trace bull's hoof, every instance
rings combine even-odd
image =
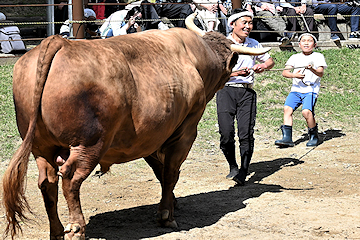
[[[65,229],[64,232],[65,234],[64,239],[67,240],[85,240],[85,234],[80,232],[81,228],[81,226],[79,224],[75,223],[73,224],[68,224]]]
[[[173,228],[178,228],[178,225],[175,220],[170,220],[169,217],[170,213],[169,210],[163,210],[162,212],[158,212],[157,216],[157,220],[158,224],[162,227]]]

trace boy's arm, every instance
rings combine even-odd
[[[301,74],[300,73],[301,70],[295,71],[296,72],[292,72],[290,71],[294,68],[292,66],[288,65],[286,65],[285,68],[285,70],[283,70],[282,75],[283,77],[290,78],[304,78],[305,75]]]
[[[324,73],[324,67],[321,66],[316,69],[312,68],[314,67],[310,65],[306,68],[308,69],[314,73],[316,75],[320,77],[322,77]]]
[[[283,70],[283,74],[282,72],[283,77],[290,78],[294,78],[303,79],[305,76],[305,74],[303,74],[303,69],[299,69],[299,70],[292,72],[290,71],[293,69],[292,66],[286,66],[285,68],[287,69]]]

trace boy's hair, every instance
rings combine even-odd
[[[311,36],[313,39],[316,45],[317,41],[317,40],[315,36],[310,33],[304,33],[300,35],[298,39],[299,43],[300,42],[302,37],[307,36]]]

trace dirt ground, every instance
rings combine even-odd
[[[321,133],[322,143],[315,148],[307,148],[305,139],[296,136],[296,147],[280,150],[272,144],[275,139],[256,136],[256,148],[251,166],[247,184],[243,186],[236,186],[232,180],[225,179],[228,169],[227,163],[218,149],[218,143],[209,143],[213,147],[205,151],[197,147],[196,141],[191,152],[181,168],[181,175],[175,190],[179,206],[175,214],[179,230],[159,228],[154,221],[161,193],[160,185],[150,168],[142,159],[125,164],[113,166],[111,172],[100,178],[92,176],[88,178],[82,186],[81,193],[82,208],[87,222],[87,238],[92,239],[244,239],[360,239],[360,157],[359,152],[360,144],[357,134],[331,130]],[[31,160],[27,181],[27,195],[37,223],[23,224],[23,235],[17,239],[48,239],[49,227],[40,192],[37,188],[37,171],[35,162]],[[69,218],[64,198],[60,192],[59,214],[64,226]],[[0,230],[5,228],[4,209],[0,206]],[[1,178],[7,163],[0,162]]]

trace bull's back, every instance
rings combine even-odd
[[[102,40],[69,42],[58,51],[52,61],[44,89],[41,104],[41,120],[49,133],[60,144],[64,146],[75,144],[91,145],[95,139],[104,138],[112,150],[124,158],[130,159],[148,155],[157,149],[170,136],[186,117],[196,104],[202,105],[200,109],[205,106],[203,99],[203,84],[196,68],[197,61],[195,56],[189,53],[181,35],[176,31],[161,31],[130,35]],[[24,113],[25,117],[21,117],[21,126],[26,126],[26,115],[31,108],[30,104],[36,78],[36,67],[38,50],[34,49],[25,55],[16,68],[18,78],[14,80],[17,86],[21,86],[15,94],[19,99],[21,95],[27,96],[19,100],[19,106]],[[191,34],[187,37],[198,41],[196,36]],[[22,127],[21,133],[26,131],[26,127]],[[25,71],[31,72],[26,76]]]

